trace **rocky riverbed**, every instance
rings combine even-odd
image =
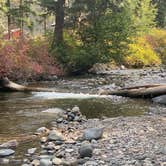
[[[50,123],[49,127],[42,127],[36,130],[36,132],[29,138],[37,142],[32,146],[27,147],[26,151],[23,155],[23,159],[16,159],[14,156],[16,150],[19,142],[15,140],[10,141],[5,144],[1,144],[0,151],[0,165],[19,166],[19,165],[26,166],[49,166],[58,165],[75,166],[79,165],[88,166],[166,166],[166,109],[165,105],[152,104],[149,108],[149,111],[143,115],[128,117],[121,116],[112,118],[104,117],[89,119],[84,116],[81,112],[82,110],[77,106],[66,109],[49,109],[44,111],[48,113],[51,111],[57,112],[58,116],[52,121]],[[147,70],[122,70],[110,71],[109,75],[96,76],[98,78],[82,79],[85,83],[82,84],[88,86],[84,87],[85,91],[96,85],[97,88],[92,88],[92,93],[96,93],[99,89],[108,88],[112,89],[120,87],[136,85],[144,84],[153,83],[166,83],[166,74],[164,69],[159,69],[155,70],[153,69]],[[71,81],[73,82],[72,87],[75,87],[74,85],[78,85],[77,79]],[[58,88],[63,88],[63,80],[58,82],[61,86]],[[74,88],[76,92],[79,90],[79,86],[75,86],[78,88]],[[70,80],[67,84],[71,85]]]
[[[113,166],[111,165],[120,166],[134,166],[166,166],[166,117],[156,115],[150,116],[150,115],[138,117],[125,117],[94,119],[87,119],[83,116],[81,114],[78,107],[74,107],[73,109],[65,111],[59,114],[59,118],[51,123],[53,125],[49,129],[42,127],[37,130],[35,134],[40,136],[40,147],[29,147],[23,161],[20,160],[17,164],[24,166],[49,166],[56,165],[75,166],[79,165],[90,166]],[[0,158],[14,154],[13,150],[7,149],[4,152],[0,151]],[[1,164],[10,163],[10,161],[6,158],[1,158]]]

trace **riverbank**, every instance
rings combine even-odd
[[[166,151],[166,131],[166,117],[157,115],[149,115],[137,117],[119,117],[115,118],[93,119],[87,119],[78,111],[78,107],[74,107],[72,110],[64,111],[60,113],[59,118],[51,123],[51,127],[48,129],[44,127],[38,129],[35,134],[41,135],[40,144],[42,145],[38,148],[34,147],[29,147],[23,161],[20,160],[19,165],[28,166],[32,165],[36,166],[40,165],[41,166],[62,165],[73,166],[81,165],[88,166],[95,166],[102,165],[100,166],[116,165],[125,166],[133,165],[140,166],[138,165],[149,166],[164,166],[166,163],[166,157],[165,159]],[[3,159],[1,159],[1,162],[6,161]]]

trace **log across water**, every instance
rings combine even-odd
[[[140,86],[125,88],[118,90],[110,91],[112,90],[104,90],[99,94],[102,95],[114,95],[126,97],[137,98],[152,98],[163,95],[166,95],[166,84],[154,84],[152,85],[148,85]]]
[[[20,85],[15,83],[11,81],[6,77],[5,78],[1,78],[0,81],[0,91],[3,92],[32,92],[30,91],[39,92],[55,92],[55,90],[50,88],[45,88],[31,87]]]
[[[166,95],[166,84],[153,84],[151,85],[137,86],[133,87],[125,88],[118,90],[110,91],[112,90],[104,90],[99,94],[102,95],[114,95],[126,97],[137,98],[152,98],[163,95]],[[39,92],[55,92],[55,90],[54,89],[46,88],[30,87],[17,84],[11,81],[7,78],[6,77],[1,79],[0,80],[0,91],[7,92],[32,92],[30,91]]]

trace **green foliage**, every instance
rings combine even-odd
[[[157,9],[157,14],[156,21],[158,26],[162,28],[166,27],[166,1],[164,0],[152,0],[155,5],[156,5],[158,10]]]

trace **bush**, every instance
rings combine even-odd
[[[146,35],[146,41],[150,44],[153,49],[160,57],[163,63],[166,64],[166,30],[162,29],[152,29],[148,35]]]
[[[102,60],[103,55],[106,55],[103,53],[100,57],[99,53],[103,52],[103,49],[100,45],[100,49],[96,49],[96,47],[95,45],[91,45],[88,47],[83,46],[83,45],[78,38],[77,40],[75,35],[75,37],[70,36],[65,33],[65,42],[57,47],[52,51],[52,54],[60,64],[62,64],[66,72],[71,74],[78,74],[82,73],[87,72],[89,68],[90,68],[96,63],[102,61],[101,58]]]
[[[139,37],[135,39],[135,41],[131,44],[129,44],[129,50],[130,54],[125,57],[125,61],[126,65],[130,67],[134,67],[138,68],[143,67],[157,66],[161,64],[161,61],[159,57],[149,44],[144,37]]]
[[[0,42],[0,77],[6,76],[14,80],[17,79],[25,80],[30,79],[36,79],[41,77],[44,76],[55,74],[59,75],[62,74],[62,73],[58,66],[54,63],[54,59],[49,56],[48,51],[48,47],[47,43],[44,38],[35,38],[37,39],[24,40],[6,41]]]

